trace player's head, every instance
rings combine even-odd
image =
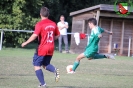
[[[97,25],[97,20],[95,18],[92,18],[88,19],[88,24],[90,28],[91,29]]]
[[[60,21],[64,21],[65,19],[64,15],[61,15],[60,17]]]
[[[49,15],[49,9],[46,7],[41,7],[40,14],[41,17],[48,17]]]

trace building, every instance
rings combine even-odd
[[[133,10],[128,16],[124,17],[117,14],[116,13],[114,10],[114,5],[113,5],[102,4],[87,8],[73,12],[70,13],[70,16],[72,16],[72,31],[73,33],[77,32],[88,33],[89,35],[90,31],[88,27],[87,21],[88,19],[93,17],[97,19],[98,25],[105,29],[113,32],[113,33],[112,37],[105,33],[103,33],[103,36],[100,41],[99,46],[99,52],[102,53],[110,53],[114,52],[114,44],[118,44],[119,54],[122,55],[126,55],[128,54],[129,38],[133,36]],[[80,53],[84,51],[84,48],[87,44],[87,39],[80,40],[82,41],[81,42],[78,46],[76,44],[73,36],[71,36],[71,43],[70,48],[72,51],[76,53]],[[133,45],[133,41],[131,41],[131,48],[130,50],[132,55]],[[118,7],[115,8],[118,9]]]

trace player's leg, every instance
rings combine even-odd
[[[91,59],[94,55],[96,53],[92,51],[91,52],[89,48],[87,48],[84,53],[82,53],[77,57],[75,62],[74,62],[72,70],[73,70],[73,71],[69,73],[73,73],[79,65],[80,64],[80,60],[86,57]]]
[[[43,60],[43,68],[49,71],[54,73],[55,75],[55,81],[57,82],[59,79],[59,69],[58,68],[54,68],[56,67],[51,64],[50,63],[50,62],[52,58],[52,56],[50,55],[49,55],[45,56],[45,58]]]
[[[85,57],[84,53],[82,53],[77,56],[79,57],[77,57],[75,62],[74,62],[72,70],[75,71],[79,65],[80,64],[80,60],[84,58]]]
[[[50,55],[49,55],[45,56],[45,58],[43,60],[43,64],[42,62],[43,66],[43,68],[49,71],[54,73],[56,68],[51,64],[50,63],[50,62],[52,58],[52,56]]]
[[[41,84],[37,87],[44,87],[45,88],[46,86],[46,82],[45,84],[43,72],[40,66],[34,66],[35,72],[38,79],[40,83]]]
[[[110,54],[104,54],[96,53],[93,58],[96,59],[101,59],[106,58],[111,59],[115,59],[114,55]]]
[[[103,54],[96,53],[93,58],[96,59],[103,59],[107,57]]]
[[[62,35],[60,35],[59,39],[58,37],[59,48],[59,52],[62,53]]]
[[[68,47],[68,39],[67,35],[63,35],[63,40],[65,45],[65,49],[67,53],[69,52]]]
[[[36,75],[40,83],[40,86],[45,86],[46,84],[44,80],[44,76],[41,68],[43,59],[43,56],[39,56],[36,54],[34,54],[33,61],[33,63]]]

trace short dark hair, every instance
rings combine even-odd
[[[60,15],[60,17],[64,17],[64,15]]]
[[[94,18],[90,18],[89,20],[88,18],[88,23],[94,23],[92,24],[97,25],[97,20]]]
[[[46,7],[41,7],[40,14],[44,17],[48,17],[49,15],[49,9]]]

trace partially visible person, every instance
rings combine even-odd
[[[44,77],[43,72],[41,68],[41,66],[45,69],[49,71],[54,73],[55,75],[55,81],[58,81],[59,77],[59,69],[56,68],[51,64],[50,63],[51,60],[54,52],[54,40],[58,38],[60,34],[57,26],[56,23],[48,19],[49,13],[49,9],[46,7],[42,7],[40,11],[41,22],[40,20],[35,26],[35,30],[33,34],[31,36],[26,42],[22,43],[22,45],[20,46],[24,47],[28,44],[34,40],[38,37],[39,43],[39,44],[34,55],[33,59],[33,63],[36,75],[38,79],[40,84],[39,87],[46,88],[46,82],[44,81]]]
[[[65,22],[65,18],[62,14],[60,17],[60,21],[57,23],[59,31],[60,31],[60,37],[58,38],[59,46],[59,52],[62,53],[62,38],[63,40],[65,45],[65,49],[66,53],[69,53],[68,44],[67,30],[68,28],[68,22]]]

